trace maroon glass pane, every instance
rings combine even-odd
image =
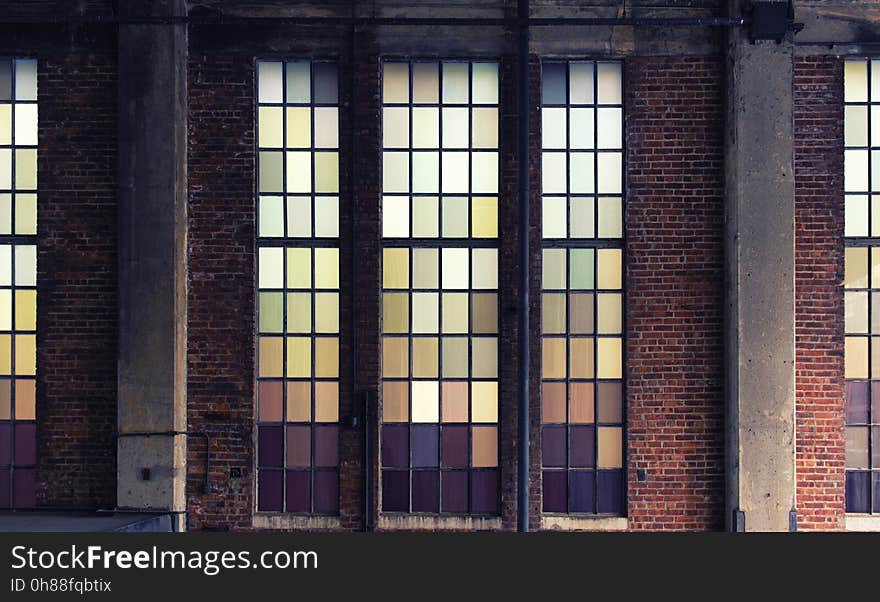
[[[310,426],[302,425],[286,426],[286,435],[287,439],[286,452],[286,466],[289,468],[311,468],[311,442],[312,432]]]
[[[544,467],[566,467],[566,426],[545,426],[542,430],[542,463]]]
[[[302,513],[311,511],[311,476],[310,471],[287,471],[286,476],[286,512]]]
[[[10,472],[8,468],[0,468],[0,509],[5,508],[9,508],[10,504]]]
[[[444,467],[463,468],[468,466],[468,426],[444,426],[442,429],[442,461]]]
[[[414,471],[412,474],[412,512],[439,512],[439,472],[435,471]]]
[[[846,512],[851,513],[866,513],[870,511],[870,473],[862,471],[858,472],[854,471],[847,471],[845,482],[845,500]]]
[[[13,471],[13,506],[16,508],[33,508],[35,505],[35,469],[24,469],[18,468]]]
[[[314,459],[316,467],[334,467],[338,466],[338,425],[332,425],[328,426],[315,426],[315,455]]]
[[[0,424],[0,466],[5,465],[7,466],[11,464],[11,423],[5,422]]]
[[[278,470],[258,470],[258,510],[263,511],[282,511],[282,471]]]
[[[15,465],[32,465],[36,464],[36,425],[32,423],[18,424],[15,425],[15,454],[14,461]]]
[[[570,467],[587,468],[593,468],[595,465],[595,432],[594,427],[590,426],[583,427],[577,426],[572,426],[570,432],[571,441],[570,462]]]
[[[595,513],[595,475],[594,471],[571,471],[569,474],[570,486],[571,490],[570,495],[570,511],[581,513]]]
[[[258,428],[258,466],[265,467],[279,468],[283,466],[283,456],[282,427],[278,426],[267,426]]]
[[[409,473],[406,471],[391,471],[387,470],[382,472],[382,510],[388,512],[407,512],[409,509]]]
[[[542,500],[544,512],[557,512],[562,513],[567,512],[566,497],[567,499],[567,475],[565,471],[543,471],[542,476],[542,485],[543,493]]]
[[[442,484],[442,498],[441,511],[448,513],[467,513],[467,507],[468,473],[464,471],[453,471],[451,472],[442,472],[441,476]]]
[[[321,470],[314,473],[314,496],[315,512],[325,514],[337,514],[339,507],[339,483],[338,472],[335,470]]]
[[[598,486],[599,492],[598,513],[623,514],[623,470],[601,470],[598,475]]]
[[[434,467],[438,466],[439,458],[439,427],[436,425],[416,425],[412,427],[413,431],[412,442],[412,463],[413,467]]]
[[[846,411],[846,420],[847,424],[864,424],[868,422],[868,382],[846,382],[845,387]]]
[[[383,425],[382,430],[382,467],[405,468],[409,467],[409,427],[406,425]]]
[[[498,475],[497,470],[480,470],[471,472],[471,513],[497,514],[498,510],[499,501],[498,488]]]

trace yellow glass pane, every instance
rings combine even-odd
[[[477,468],[484,467],[494,467],[498,465],[498,454],[497,427],[474,427],[472,430],[472,466]]]
[[[305,248],[287,248],[287,288],[296,289],[311,288],[311,272],[312,268],[311,261],[311,249]]]
[[[849,379],[856,378],[868,378],[868,339],[865,337],[845,337],[845,344],[844,354],[845,364],[845,378]]]
[[[258,146],[262,148],[279,148],[283,146],[283,109],[280,107],[259,107],[258,112]]]
[[[311,338],[307,337],[287,337],[287,372],[286,376],[294,378],[311,376]]]
[[[311,382],[307,381],[291,381],[287,383],[287,422],[309,422],[311,419]]]
[[[468,339],[460,337],[443,337],[442,342],[442,376],[445,378],[466,378],[468,374],[469,358]]]
[[[407,63],[389,63],[384,63],[383,74],[383,102],[388,103],[405,103],[409,102],[409,67]]]
[[[573,338],[569,340],[570,354],[570,374],[572,378],[593,378],[594,374],[594,340],[591,338]]]
[[[474,337],[471,342],[472,352],[472,376],[475,378],[493,378],[497,377],[498,371],[498,358],[497,339],[493,337]]]
[[[598,289],[618,289],[622,288],[622,249],[597,249]]]
[[[409,109],[405,107],[385,107],[383,110],[383,146],[386,148],[408,148],[410,145],[409,132]]]
[[[474,197],[472,201],[472,234],[474,238],[497,238],[498,234],[497,223],[497,197]]]
[[[845,292],[845,333],[868,333],[868,292]]]
[[[844,286],[848,288],[867,288],[868,284],[868,248],[845,248],[845,263]]]
[[[618,338],[599,338],[597,341],[598,363],[598,378],[622,378],[622,339]]]
[[[12,336],[7,334],[2,334],[0,337],[0,374],[7,375],[12,374]]]
[[[315,422],[338,422],[339,416],[339,407],[338,386],[338,382],[315,382]]]
[[[442,386],[442,421],[446,423],[452,422],[461,423],[465,423],[469,421],[469,396],[468,389],[469,383],[460,381],[443,381]]]
[[[473,133],[472,144],[474,148],[498,148],[498,108],[474,108],[472,111],[472,123]]]
[[[283,348],[283,339],[279,337],[260,337],[258,345],[259,351],[258,361],[260,377],[282,377]],[[0,352],[0,364],[2,364],[2,352]],[[2,337],[0,337],[0,345],[2,345]],[[9,372],[0,372],[4,374]]]
[[[286,152],[286,191],[289,193],[308,193],[312,192],[312,153],[308,151]]]
[[[409,250],[404,248],[387,248],[383,250],[383,288],[390,289],[395,289],[408,288],[409,284]]]
[[[314,146],[317,148],[338,148],[338,109],[335,107],[317,107],[314,109],[315,135]]]
[[[439,369],[438,364],[438,353],[439,343],[437,338],[416,337],[412,339],[413,369],[413,378],[437,378]]]
[[[439,329],[439,299],[437,293],[412,293],[412,332],[417,333],[437,333]]]
[[[315,288],[320,289],[339,289],[339,250],[336,248],[315,248]]]
[[[411,384],[412,400],[412,422],[417,423],[435,423],[439,421],[439,389],[437,381],[413,381]]]
[[[397,377],[404,378],[409,376],[409,339],[401,337],[383,337],[383,376],[387,378],[393,378]]]
[[[548,338],[544,337],[542,341],[542,372],[543,378],[566,378],[566,340],[563,338]]]
[[[311,301],[311,293],[289,293],[287,296],[287,331],[291,333],[312,333]]]
[[[287,140],[286,144],[288,148],[309,148],[311,145],[311,109],[308,107],[287,107]],[[280,122],[277,130],[281,131]]]
[[[15,234],[36,234],[37,207],[36,194],[24,194],[20,193],[15,195]]]
[[[498,253],[497,249],[490,249],[476,248],[472,250],[472,289],[496,289],[498,286]]]
[[[545,289],[565,289],[567,272],[566,265],[566,253],[565,249],[544,249],[542,254],[543,258],[542,279],[542,287]]]
[[[488,334],[497,333],[498,329],[498,316],[497,318],[498,305],[497,294],[493,293],[472,293],[472,332],[476,334]]]
[[[339,298],[338,293],[315,293],[315,332],[320,333],[339,333]]]
[[[621,427],[598,427],[598,468],[622,468],[623,464],[623,440]]]
[[[860,59],[848,60],[844,62],[844,96],[846,102],[864,102],[868,101],[867,69],[868,64],[866,60]]]
[[[407,422],[409,415],[409,382],[385,382],[383,385],[383,422]]]
[[[621,333],[622,329],[622,295],[617,293],[607,294],[603,293],[597,295],[598,332],[602,334],[614,334]]]
[[[314,154],[315,170],[315,184],[314,189],[316,193],[337,193],[339,189],[338,156],[338,152],[317,152]]]
[[[439,110],[436,108],[426,108],[414,108],[412,114],[412,148],[430,148],[434,149],[439,147]]]
[[[3,380],[0,380],[0,420],[9,420],[12,418],[11,411],[11,381],[7,379]]]
[[[471,384],[472,395],[471,396],[471,421],[475,423],[497,423],[498,419],[498,383],[495,381],[473,381]]]
[[[15,188],[18,190],[35,190],[37,187],[37,151],[34,149],[17,149],[15,152]]]
[[[566,309],[566,298],[564,294],[548,294],[546,293],[542,295],[542,333],[561,334],[565,332]]]
[[[468,293],[444,293],[442,296],[442,333],[467,333],[468,329]]]
[[[7,103],[2,103],[0,106],[0,145],[11,145],[11,140],[12,125],[11,116],[11,104]]]
[[[12,330],[12,291],[8,289],[0,290],[0,331],[8,331]]]
[[[439,287],[439,249],[413,249],[412,253],[413,263],[413,288],[418,289],[435,289]]]
[[[383,332],[390,333],[406,333],[409,329],[409,295],[406,293],[385,293],[383,296]]]
[[[35,380],[27,379],[16,379],[15,384],[15,416],[17,420],[35,420]]]
[[[319,337],[315,339],[315,376],[321,378],[334,378],[339,376],[339,343],[338,338],[332,337]]]

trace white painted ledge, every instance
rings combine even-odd
[[[256,513],[253,518],[253,527],[256,529],[294,531],[315,531],[338,530],[342,527],[338,516],[310,516],[286,514],[272,514]]]
[[[845,527],[847,531],[860,532],[880,532],[880,515],[846,515],[845,520]]]
[[[628,519],[625,517],[594,517],[542,515],[542,531],[626,531],[628,528]]]
[[[402,514],[400,515],[379,515],[377,526],[378,530],[391,531],[497,531],[502,529],[501,517],[457,516],[411,515]]]

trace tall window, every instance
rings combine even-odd
[[[258,401],[257,508],[261,511],[328,514],[338,513],[339,313],[338,79],[336,62],[258,62],[258,329]]]
[[[880,60],[855,59],[845,62],[845,178],[845,344],[846,450],[846,511],[854,513],[880,513]]]
[[[37,122],[37,68],[35,60],[0,60],[0,508],[33,508],[35,500],[36,429],[35,420],[36,318]]]
[[[549,513],[623,514],[624,508],[623,282],[623,123],[621,66],[618,62],[544,62],[542,69],[542,227],[543,231],[542,306],[542,453],[543,511]]]
[[[499,509],[498,443],[498,109],[499,81],[497,62],[385,62],[383,68],[383,358],[383,409],[381,434],[382,510],[388,512],[496,514]]]

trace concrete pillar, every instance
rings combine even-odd
[[[731,28],[728,51],[728,121],[726,131],[726,197],[725,201],[726,283],[727,518],[729,530],[764,531],[787,531],[790,527],[790,512],[795,508],[794,235],[793,80],[793,42],[749,41],[747,28]]]
[[[184,23],[123,23],[119,29],[119,307],[117,504],[121,508],[173,512],[177,530],[185,529],[186,423],[186,143],[187,116],[186,95],[187,35]],[[124,18],[185,16],[184,0],[120,0],[119,13]]]

